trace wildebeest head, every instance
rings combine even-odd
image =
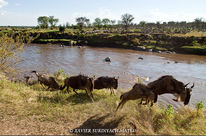
[[[117,89],[118,87],[118,78],[116,78],[114,77],[112,81],[113,86],[114,84],[114,89]]]
[[[187,105],[189,102],[191,97],[192,91],[193,86],[194,88],[194,82],[193,85],[189,88],[186,87],[189,83],[186,85],[185,84],[186,97],[184,101],[184,105]]]

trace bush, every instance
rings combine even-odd
[[[14,71],[14,66],[18,61],[18,57],[16,55],[17,52],[21,51],[21,50],[23,47],[23,39],[18,36],[16,37],[18,38],[14,39],[13,38],[6,35],[4,35],[0,37],[0,57],[1,55],[0,60],[0,71],[4,72],[5,73],[12,73],[10,72]]]
[[[200,115],[204,109],[204,103],[205,102],[201,101],[197,103],[196,106],[197,114]]]
[[[65,26],[61,26],[60,24],[59,29],[60,30],[58,31],[63,32],[67,29],[66,28]]]

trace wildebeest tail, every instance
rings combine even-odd
[[[120,97],[120,100],[124,99],[123,98],[123,93]]]
[[[184,105],[187,105],[189,103],[191,95],[189,91],[187,91],[187,94],[185,95],[187,95],[184,102]]]

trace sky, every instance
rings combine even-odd
[[[127,13],[132,14],[135,18],[133,22],[138,23],[141,21],[151,22],[155,22],[159,21],[161,22],[176,21],[185,21],[190,22],[197,18],[202,18],[206,21],[206,0],[0,0],[0,26],[34,26],[38,25],[37,20],[38,16],[53,16],[59,19],[59,24],[66,24],[67,21],[71,24],[75,24],[75,18],[83,16],[89,18],[92,23],[96,17],[104,18],[108,18],[114,20],[121,20],[121,15]]]

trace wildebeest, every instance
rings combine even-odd
[[[48,89],[52,88],[53,89],[58,89],[56,90],[60,89],[60,85],[56,82],[55,78],[47,75],[45,74],[39,74],[38,72],[34,71],[31,72],[34,73],[35,73],[38,78],[38,83],[39,81],[41,85],[42,84],[49,87],[48,88]]]
[[[37,83],[39,81],[35,80],[32,76],[24,76],[24,77],[26,80],[26,84],[29,85],[33,85]]]
[[[115,96],[114,89],[117,89],[118,87],[118,77],[117,79],[114,77],[103,76],[98,78],[94,81],[94,89],[101,89],[105,88],[110,89],[111,93],[111,95],[114,94]]]
[[[123,93],[120,97],[121,101],[118,106],[116,110],[117,111],[121,105],[121,109],[125,103],[129,100],[134,100],[142,98],[142,99],[146,99],[146,103],[149,103],[147,102],[151,101],[151,105],[152,107],[155,96],[154,92],[146,85],[138,83],[137,82],[129,92],[127,92]]]
[[[81,75],[68,77],[64,80],[64,86],[62,87],[61,88],[62,91],[65,87],[67,87],[67,91],[68,93],[70,92],[69,87],[73,88],[73,90],[77,95],[78,93],[77,94],[76,89],[80,89],[85,90],[87,94],[91,99],[94,103],[93,95],[92,92],[94,87],[94,83],[93,78],[86,76],[79,74]]]
[[[173,94],[178,98],[174,101],[184,101],[184,105],[187,105],[189,102],[191,95],[192,89],[194,86],[194,82],[193,85],[189,88],[186,87],[189,83],[185,85],[181,82],[175,79],[171,76],[169,75],[165,75],[154,81],[149,83],[148,86],[151,90],[152,89],[155,94],[155,101],[153,102],[157,102],[158,95],[164,94],[165,93],[169,93]]]

